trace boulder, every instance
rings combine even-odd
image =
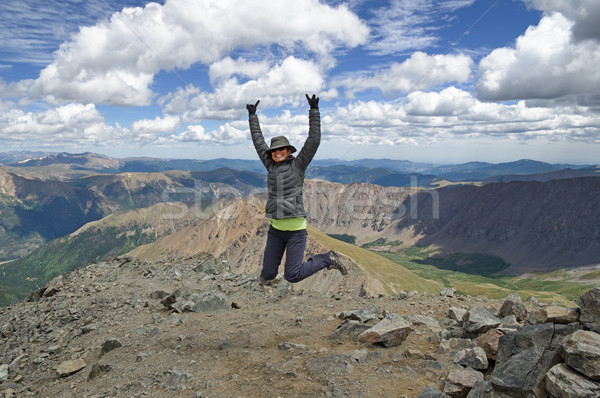
[[[480,307],[473,307],[466,313],[463,319],[463,326],[465,330],[470,333],[482,334],[486,332],[491,329],[493,329],[500,325],[500,320],[491,314],[487,309]]]
[[[548,371],[546,379],[546,391],[552,396],[558,398],[596,398],[600,396],[600,384],[593,382],[563,363],[556,365]]]
[[[441,341],[436,352],[439,354],[457,353],[459,351],[470,348],[474,348],[478,345],[470,339],[456,338],[451,338],[449,339]]]
[[[113,350],[122,346],[122,343],[118,340],[114,338],[110,338],[103,343],[101,349],[101,354],[103,355]]]
[[[453,398],[464,398],[478,381],[484,380],[484,377],[482,373],[471,369],[465,369],[463,370],[451,370],[447,376],[443,392]]]
[[[514,315],[518,321],[522,321],[526,318],[527,314],[527,310],[520,297],[517,293],[513,293],[507,297],[504,301],[502,306],[500,310],[500,316],[505,317],[510,315]]]
[[[533,393],[537,397],[546,397],[545,382],[545,376],[549,369],[560,362],[560,357],[557,352],[549,350],[539,346],[534,346],[520,352],[501,363],[497,363],[495,368],[490,376],[489,380],[495,390],[511,396],[525,397]]]
[[[203,312],[226,311],[229,309],[230,305],[228,305],[224,297],[218,294],[211,292],[206,292],[198,294],[193,294],[183,301],[177,301],[170,306],[178,312]]]
[[[337,317],[344,320],[356,320],[365,323],[375,319],[377,320],[383,318],[382,312],[374,305],[371,305],[362,309],[350,311],[343,311],[336,314]]]
[[[562,350],[566,364],[593,380],[600,381],[600,334],[590,331],[578,330],[566,338],[563,342]]]
[[[499,341],[496,361],[500,363],[504,361],[510,357],[531,347],[537,346],[559,352],[563,339],[578,329],[580,325],[576,323],[567,325],[557,325],[550,323],[541,324],[527,325],[515,332],[509,333],[501,337]]]
[[[453,360],[454,363],[467,367],[478,370],[486,370],[488,367],[488,359],[485,352],[481,347],[477,346],[477,347],[465,349],[458,352],[455,356]]]
[[[466,398],[500,398],[499,394],[495,393],[490,382],[486,380],[478,380],[473,386],[469,392]]]
[[[498,351],[499,341],[502,336],[504,336],[503,332],[497,329],[491,329],[484,334],[479,336],[475,341],[477,345],[483,349],[486,355],[489,360],[496,360],[496,356]]]
[[[192,377],[190,374],[182,370],[177,369],[174,369],[163,372],[164,380],[164,385],[167,389],[180,391],[185,389],[185,385]]]
[[[467,310],[463,308],[451,307],[448,314],[449,318],[459,323],[459,324],[462,323],[463,317],[467,314]]]
[[[596,287],[581,295],[577,302],[581,312],[579,321],[589,329],[597,333],[600,333],[600,287]]]
[[[440,391],[436,388],[432,386],[426,386],[422,391],[417,397],[418,398],[448,398],[450,397],[446,394]]]
[[[86,362],[82,359],[78,359],[74,360],[69,360],[65,361],[58,365],[56,369],[59,377],[66,377],[73,374],[78,372],[86,367]]]
[[[359,335],[359,341],[363,343],[367,343],[371,344],[376,343],[381,343],[387,347],[391,347],[399,345],[406,339],[410,332],[410,324],[402,317],[393,313],[387,316],[381,321]]]
[[[580,308],[568,308],[557,306],[550,306],[546,308],[547,319],[545,321],[560,324],[565,324],[574,323],[579,321],[580,312]]]
[[[339,339],[343,336],[350,336],[356,338],[362,333],[371,327],[358,321],[346,320],[339,325],[329,336],[330,339]]]
[[[446,287],[440,292],[440,296],[449,297],[454,297],[455,292],[456,294],[456,289],[450,287]]]

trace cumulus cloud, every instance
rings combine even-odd
[[[554,108],[540,107],[529,107],[523,100],[515,104],[491,103],[481,102],[465,91],[450,87],[440,92],[415,92],[410,94],[404,103],[389,104],[372,101],[365,102],[361,101],[337,109],[335,113],[323,118],[323,140],[335,140],[347,142],[354,145],[390,145],[408,143],[428,143],[452,137],[500,137],[522,140],[537,138],[580,141],[599,144],[599,130],[600,115],[589,111],[585,108],[569,105]]]
[[[73,39],[61,45],[52,64],[45,68],[31,88],[31,94],[54,104],[69,101],[85,103],[91,102],[115,105],[149,105],[154,95],[150,88],[155,74],[162,70],[186,69],[195,63],[211,64],[220,60],[237,49],[276,45],[281,48],[295,49],[299,48],[314,54],[326,64],[331,65],[330,52],[339,46],[354,47],[367,41],[368,29],[358,18],[344,6],[333,8],[313,0],[299,0],[291,2],[271,2],[267,4],[258,0],[231,0],[225,4],[219,0],[196,1],[192,0],[167,0],[165,4],[149,3],[145,7],[126,8],[94,26],[82,27]]]
[[[573,35],[576,40],[580,40],[593,39],[600,42],[600,24],[597,22],[600,21],[600,3],[596,0],[524,0],[530,5],[549,14],[555,12],[559,12],[569,19],[575,22],[572,28]]]
[[[58,144],[87,144],[99,142],[104,142],[108,139],[113,140],[119,137],[119,133],[115,129],[105,125],[104,120],[94,105],[69,104],[57,108],[39,112],[25,112],[19,109],[14,109],[0,114],[0,141],[11,144],[19,142],[28,143],[52,140]]]
[[[181,115],[187,123],[195,123],[204,119],[217,119],[224,120],[237,118],[246,113],[245,105],[260,99],[261,103],[258,109],[281,106],[285,104],[297,105],[306,101],[304,97],[304,93],[320,93],[325,85],[323,72],[320,66],[312,61],[307,61],[290,56],[280,63],[270,67],[264,63],[250,63],[243,60],[238,62],[228,59],[211,65],[210,74],[215,77],[216,85],[213,92],[205,92],[192,85],[179,89],[160,100],[165,113]],[[254,79],[240,81],[236,75],[250,76]]]
[[[481,60],[479,67],[479,77],[477,88],[480,99],[487,100],[549,99],[572,95],[586,95],[600,92],[600,46],[594,41],[573,42],[571,32],[572,22],[559,13],[543,17],[537,26],[531,27],[517,39],[515,48],[498,48]]]
[[[158,135],[164,133],[176,131],[180,126],[180,120],[178,116],[172,115],[167,115],[164,117],[157,117],[153,119],[145,119],[136,121],[132,124],[131,129],[136,135]]]
[[[351,98],[358,92],[374,88],[381,90],[385,95],[390,97],[399,93],[405,93],[416,90],[426,89],[441,84],[456,82],[461,83],[467,81],[471,74],[472,59],[465,55],[429,55],[422,52],[416,52],[403,63],[393,63],[390,67],[365,76],[354,76],[332,84],[335,88],[341,86],[345,88],[346,95]]]

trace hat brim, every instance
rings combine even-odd
[[[274,151],[278,149],[285,148],[289,148],[292,150],[292,154],[293,153],[297,151],[295,147],[292,145],[278,145],[280,146],[275,146],[270,148],[265,151],[266,154],[269,155]]]

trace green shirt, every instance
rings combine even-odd
[[[295,231],[302,230],[307,228],[307,223],[305,217],[297,217],[295,218],[279,219],[275,219],[271,218],[270,221],[271,226],[276,229],[282,231]]]

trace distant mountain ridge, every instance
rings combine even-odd
[[[553,164],[526,159],[503,163],[471,162],[460,164],[438,165],[423,163],[416,163],[406,160],[380,159],[366,159],[355,160],[327,159],[315,159],[307,171],[307,178],[320,179],[347,184],[355,182],[373,183],[378,185],[403,187],[410,186],[435,187],[452,183],[466,183],[524,180],[547,181],[552,179],[571,178],[600,175],[597,165]],[[0,153],[0,163],[4,163],[4,167],[16,174],[31,176],[47,179],[57,179],[66,180],[96,173],[115,174],[126,172],[159,172],[177,170],[193,172],[206,172],[224,168],[263,174],[267,173],[259,160],[231,159],[214,159],[208,160],[147,158],[149,157],[115,159],[107,156],[88,152],[80,154],[61,153],[35,157],[32,152],[23,152],[20,158],[18,152]]]

